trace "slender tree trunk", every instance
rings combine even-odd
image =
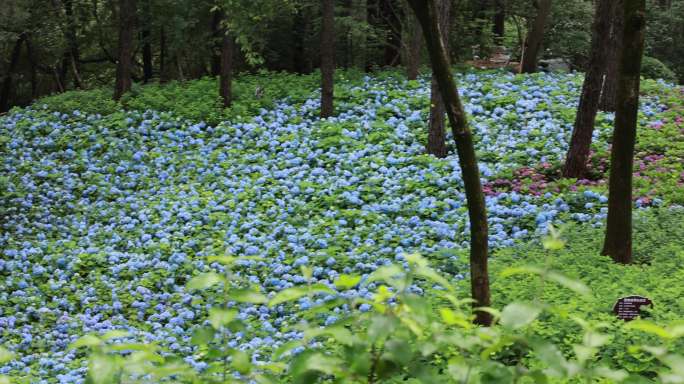
[[[30,38],[27,37],[25,42],[27,51],[27,56],[29,61],[30,69],[31,98],[33,101],[38,97],[37,91],[37,66],[34,49]]]
[[[623,20],[623,7],[622,0],[616,0],[613,9],[613,14],[611,17],[611,23],[610,40],[607,47],[606,71],[600,100],[599,107],[602,111],[612,112],[616,111],[617,83],[618,73],[619,55],[621,51],[622,43],[622,30],[624,25]]]
[[[361,70],[366,70],[367,60],[366,53],[368,49],[367,44],[367,34],[365,30],[360,33],[357,32],[354,36],[352,52],[352,60],[354,67],[355,67]],[[353,19],[360,25],[367,25],[368,21],[368,5],[367,0],[352,0],[353,8]]]
[[[408,80],[416,80],[418,76],[419,72],[423,37],[420,24],[414,15],[410,11],[407,16],[409,23],[409,36],[407,48],[407,62],[406,67]]]
[[[537,71],[538,59],[539,54],[542,49],[543,39],[547,21],[551,12],[551,0],[539,0],[537,14],[530,30],[528,33],[525,43],[524,52],[521,65],[521,73],[533,73]]]
[[[484,198],[473,140],[459,96],[456,84],[452,75],[446,49],[443,42],[438,21],[439,12],[434,0],[408,0],[421,24],[432,65],[446,108],[456,145],[466,193],[470,221],[471,241],[470,258],[472,295],[475,307],[490,306],[490,292],[487,266],[488,260],[488,228],[485,202]],[[483,311],[476,311],[476,323],[484,325],[490,325],[492,320],[491,315]]]
[[[120,7],[119,12],[119,43],[114,100],[119,100],[124,93],[130,91],[132,84],[131,76],[132,72],[133,51],[134,29],[136,7],[135,0],[119,0]]]
[[[428,128],[427,153],[431,154],[439,158],[443,158],[447,156],[445,128],[445,105],[441,95],[440,89],[434,68],[431,83],[431,92],[429,125]],[[442,41],[447,54],[447,61],[449,58],[449,40],[451,0],[434,0],[437,20],[440,28]]]
[[[505,17],[506,17],[504,0],[495,0],[494,2],[495,10],[492,29],[494,35],[497,40],[497,44],[501,44],[505,33]]]
[[[151,21],[152,17],[151,13],[150,0],[143,0],[143,15],[142,30],[141,34],[143,46],[143,82],[147,83],[153,78],[153,58],[151,36]]]
[[[212,16],[211,31],[212,38],[211,49],[212,54],[211,57],[211,74],[215,77],[220,75],[221,65],[221,52],[223,40],[222,34],[224,31],[221,25],[222,13],[219,11],[215,11]]]
[[[623,46],[620,57],[618,91],[617,96],[617,107],[611,154],[611,165],[609,183],[608,215],[605,240],[602,253],[612,257],[615,262],[629,264],[632,260],[632,176],[639,101],[640,73],[644,44],[646,25],[645,0],[624,0],[624,13]]]
[[[222,28],[223,38],[222,36],[221,55],[220,78],[220,87],[219,91],[223,105],[226,108],[231,106],[232,102],[232,82],[233,62],[234,40],[230,33],[224,28]]]
[[[26,34],[22,32],[19,36],[13,48],[10,59],[10,63],[8,68],[0,90],[0,112],[7,112],[10,107],[10,100],[12,88],[13,76],[17,69],[18,64],[21,52],[21,47],[26,38]]]
[[[333,114],[334,110],[333,100],[334,96],[334,73],[335,69],[334,56],[334,45],[335,41],[334,30],[334,0],[322,0],[322,19],[320,43],[321,63],[321,118],[329,117]]]
[[[610,33],[610,20],[613,13],[614,0],[598,0],[595,11],[590,55],[575,121],[572,136],[563,171],[563,176],[569,178],[580,178],[584,176],[587,170],[587,159],[589,154],[597,111],[605,72],[608,45]]]
[[[393,66],[399,64],[401,55],[400,53],[400,49],[402,45],[401,36],[401,21],[398,14],[399,7],[397,7],[394,0],[380,0],[381,4],[380,15],[383,19],[387,34],[387,41],[384,52],[384,64],[387,66]]]
[[[167,50],[166,35],[164,25],[160,29],[160,45],[159,68],[159,83],[164,83],[168,81],[167,71],[166,64],[167,54]]]
[[[64,0],[64,6],[66,18],[66,36],[69,52],[69,59],[74,79],[73,80],[75,88],[82,88],[82,83],[80,75],[80,53],[76,31],[76,24],[74,20],[73,9],[73,4],[72,0]]]

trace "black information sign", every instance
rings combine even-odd
[[[617,300],[613,307],[613,311],[617,317],[623,320],[628,321],[632,320],[639,316],[642,306],[652,306],[653,304],[651,300],[645,297],[639,296],[634,295],[621,298]]]

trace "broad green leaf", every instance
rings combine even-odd
[[[398,277],[404,276],[405,273],[403,269],[396,265],[390,265],[386,266],[383,266],[379,268],[370,275],[366,281],[366,284],[376,281],[382,280],[387,282]]]
[[[348,329],[343,326],[336,325],[338,326],[334,326],[319,328],[311,328],[307,329],[304,333],[304,339],[309,340],[322,335],[328,335],[335,339],[338,342],[345,345],[351,345],[353,338],[352,333]]]
[[[0,375],[0,384],[11,384],[10,379],[9,377],[2,375]]]
[[[235,370],[244,375],[249,374],[252,368],[251,360],[249,354],[243,351],[235,350],[232,354],[232,358],[231,365]]]
[[[341,274],[335,282],[335,286],[340,289],[350,289],[357,285],[360,282],[361,278],[360,276]]]
[[[81,337],[71,344],[68,349],[75,349],[83,347],[93,347],[98,346],[102,344],[102,340],[97,336],[90,334],[88,334]]]
[[[273,353],[273,359],[276,360],[280,359],[284,354],[302,345],[303,342],[300,340],[293,340],[280,345]]]
[[[638,330],[656,335],[664,339],[668,339],[672,338],[672,334],[666,329],[651,322],[645,320],[641,320],[637,319],[630,322],[625,325],[625,329],[631,329]]]
[[[236,310],[232,310],[219,308],[210,308],[209,311],[209,316],[208,316],[210,324],[216,329],[218,329],[228,324],[235,319],[238,313]]]
[[[572,279],[557,272],[549,271],[546,276],[548,279],[553,281],[579,294],[584,295],[588,295],[592,292],[585,284],[578,280]]]
[[[131,335],[130,334],[130,333],[126,331],[122,330],[114,330],[106,332],[102,336],[101,334],[101,339],[105,341],[108,341],[112,339],[119,338],[123,338]]]
[[[186,288],[190,290],[197,290],[206,289],[225,281],[224,277],[218,274],[213,272],[204,273],[194,277],[186,284]]]
[[[12,360],[14,358],[14,354],[8,350],[2,347],[0,347],[0,365]]]
[[[541,312],[541,308],[525,303],[513,303],[508,305],[502,310],[500,322],[504,327],[512,329],[519,329],[528,325],[536,319]]]
[[[197,346],[209,344],[213,339],[215,334],[215,330],[210,327],[202,327],[195,330],[192,336],[191,341],[192,344]]]
[[[264,295],[260,293],[253,289],[235,289],[237,290],[232,290],[227,294],[228,299],[234,301],[242,303],[263,304],[268,302],[268,298]]]
[[[114,379],[120,369],[119,361],[115,357],[111,355],[96,354],[89,357],[88,375],[94,383],[114,383]]]
[[[413,272],[418,276],[422,277],[439,285],[445,289],[451,291],[455,290],[454,289],[451,283],[431,268],[427,267],[419,267]]]
[[[626,371],[622,370],[614,370],[609,368],[605,366],[599,366],[594,369],[594,373],[598,376],[609,379],[613,382],[620,382],[626,379],[630,375]]]

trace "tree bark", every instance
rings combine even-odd
[[[366,69],[367,63],[367,35],[365,31],[361,33],[357,33],[352,43],[352,65],[362,71]],[[368,4],[367,0],[352,0],[353,8],[353,18],[355,22],[365,26],[368,22]]]
[[[82,88],[82,83],[80,75],[80,52],[77,39],[76,28],[73,12],[73,4],[72,0],[64,0],[64,6],[66,18],[66,36],[69,52],[69,59],[74,79],[74,88]]]
[[[168,81],[167,68],[166,69],[167,62],[166,64],[167,56],[167,50],[166,35],[164,26],[161,26],[160,31],[160,44],[159,67],[159,83],[164,83]]]
[[[26,33],[21,33],[14,45],[11,55],[8,69],[0,89],[0,112],[7,112],[10,107],[10,100],[12,88],[13,76],[17,69],[18,64],[21,52],[21,48],[26,38]]]
[[[586,175],[587,168],[587,159],[589,154],[603,81],[605,71],[610,30],[610,21],[613,10],[614,0],[598,0],[595,11],[590,55],[583,85],[569,149],[567,153],[563,172],[563,176],[567,178],[580,178]]]
[[[220,75],[221,63],[221,49],[223,40],[221,24],[222,14],[219,10],[213,12],[212,18],[211,29],[211,34],[212,38],[211,49],[212,54],[211,57],[211,74],[215,77]]]
[[[385,45],[384,56],[384,66],[394,66],[400,63],[401,54],[400,53],[400,49],[402,45],[401,26],[401,21],[398,13],[398,8],[396,5],[394,0],[380,0],[380,16],[383,20],[383,25],[386,29],[387,37],[387,41]]]
[[[445,114],[446,110],[444,102],[442,98],[437,78],[433,67],[433,73],[431,81],[431,90],[430,111],[428,131],[428,136],[426,149],[427,153],[439,158],[443,158],[447,156],[445,128]],[[442,43],[446,51],[447,60],[449,60],[449,40],[451,0],[434,0],[436,11],[436,15],[440,30]]]
[[[622,0],[616,0],[613,9],[613,14],[611,17],[611,27],[609,41],[607,49],[606,70],[599,106],[602,111],[610,112],[614,112],[616,109],[617,85],[619,57],[622,45],[622,30],[624,25],[623,16],[623,7]]]
[[[538,10],[532,26],[526,38],[521,67],[521,73],[533,73],[537,71],[539,53],[542,50],[543,38],[548,18],[551,12],[551,0],[538,0]]]
[[[611,166],[609,184],[608,214],[605,241],[602,254],[611,256],[616,263],[630,264],[632,260],[632,183],[634,151],[636,135],[639,102],[640,72],[643,53],[646,25],[645,0],[624,0],[624,13],[623,45],[620,57],[617,99],[617,107],[611,154]]]
[[[488,260],[488,229],[486,209],[485,203],[473,140],[459,96],[456,84],[452,75],[446,49],[443,42],[437,17],[439,13],[434,0],[408,0],[421,24],[433,69],[444,101],[455,141],[459,158],[459,162],[462,172],[469,212],[471,239],[470,259],[471,287],[475,307],[490,306],[490,292],[487,266]],[[483,325],[491,325],[492,316],[487,312],[476,310],[475,323]]]
[[[335,69],[334,56],[334,45],[335,41],[334,30],[334,0],[322,0],[322,19],[320,43],[321,63],[321,118],[325,118],[329,117],[333,114],[334,110],[333,100],[334,96],[334,73]]]
[[[124,93],[130,91],[132,84],[131,76],[132,72],[134,29],[136,7],[135,0],[119,0],[120,7],[119,12],[119,42],[115,89],[114,96],[114,100],[119,100]]]
[[[505,16],[506,16],[504,0],[495,0],[494,3],[495,8],[495,12],[493,18],[493,23],[492,30],[494,35],[497,39],[497,43],[501,45],[505,32]]]
[[[222,27],[223,35],[221,49],[220,84],[219,92],[221,97],[223,106],[226,108],[231,106],[232,102],[232,82],[233,62],[234,40],[229,31]]]
[[[150,0],[143,0],[143,15],[142,30],[141,34],[143,46],[143,82],[147,83],[153,78],[153,57],[151,39],[151,18],[152,18],[150,6]]]
[[[420,24],[413,14],[409,13],[408,17],[409,23],[409,39],[407,47],[407,62],[406,67],[408,80],[416,80],[418,76],[419,72],[421,55],[422,43],[423,38]]]

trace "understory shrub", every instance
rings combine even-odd
[[[643,77],[651,79],[662,79],[666,81],[675,83],[677,82],[677,78],[676,74],[663,63],[659,60],[652,57],[646,56],[643,57],[641,73]]]

